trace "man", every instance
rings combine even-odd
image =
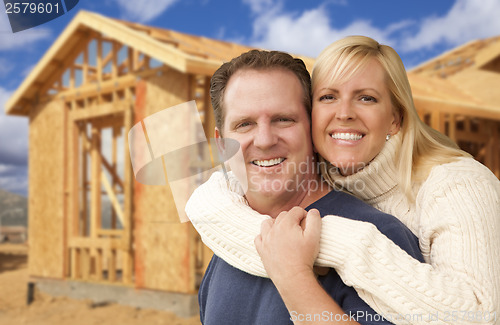
[[[315,156],[311,140],[310,119],[311,106],[310,77],[302,61],[282,52],[269,52],[253,50],[244,54],[221,66],[211,79],[211,96],[216,122],[215,134],[217,138],[228,138],[236,140],[240,143],[244,158],[248,187],[246,198],[250,207],[260,213],[269,215],[284,224],[290,221],[280,212],[289,210],[296,206],[312,210],[306,219],[304,234],[319,222],[319,215],[334,214],[367,221],[373,218],[385,222],[398,223],[398,231],[403,233],[412,240],[396,243],[415,257],[422,260],[416,239],[399,221],[372,208],[348,194],[332,191],[322,182],[314,166]],[[308,297],[313,293],[314,301],[303,301],[305,309],[300,306],[301,296],[290,298],[286,292],[279,292],[271,280],[250,275],[232,267],[214,254],[199,290],[200,316],[203,324],[285,324],[309,320],[322,321],[308,312],[315,313],[319,310],[308,306],[320,306],[326,308],[322,316],[329,315],[328,321],[338,320],[342,323],[357,324],[348,315],[357,313],[364,316],[357,319],[360,323],[388,323],[379,316],[359,297],[354,289],[345,285],[334,270],[323,270],[316,281],[309,283]],[[186,209],[189,217],[197,207],[194,194]],[[289,218],[304,219],[292,211]],[[279,289],[284,289],[290,284],[280,285]]]

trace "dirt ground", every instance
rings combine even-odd
[[[64,325],[68,324],[77,325],[109,324],[132,325],[140,324],[151,325],[161,324],[170,325],[200,325],[199,317],[195,316],[188,319],[178,317],[172,313],[162,311],[142,309],[114,304],[110,304],[95,307],[90,300],[77,300],[68,298],[52,297],[36,291],[34,302],[30,306],[26,306],[26,297],[28,276],[27,267],[27,246],[18,244],[0,244],[0,325]]]

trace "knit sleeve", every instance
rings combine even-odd
[[[448,172],[444,169],[435,172],[421,189],[417,201],[420,211],[420,233],[421,247],[431,247],[432,251],[422,251],[428,263],[421,263],[410,256],[369,223],[333,216],[323,217],[318,265],[334,267],[346,284],[354,287],[362,299],[380,314],[396,324],[420,323],[445,324],[495,324],[499,311],[500,269],[498,255],[500,248],[500,184],[494,176],[480,172],[473,176],[469,170],[462,172]],[[187,213],[205,243],[219,256],[235,267],[257,276],[267,276],[252,241],[260,232],[260,223],[266,218],[249,208],[242,195],[230,191],[220,174],[201,187],[193,194],[186,208]]]
[[[500,182],[489,172],[480,171],[474,172],[469,168],[448,170],[444,167],[435,169],[420,191],[417,200],[420,212],[420,246],[431,248],[422,252],[429,264],[418,262],[396,246],[373,226],[350,220],[326,219],[323,224],[319,261],[334,267],[346,284],[354,287],[362,299],[378,312],[397,324],[413,323],[454,324],[496,324],[499,316],[500,266],[498,255],[500,248]]]
[[[197,188],[191,196],[185,207],[186,213],[191,222],[200,235],[203,242],[218,256],[231,265],[250,274],[263,277],[268,277],[254,244],[254,239],[260,232],[260,228],[263,221],[271,217],[260,214],[249,207],[245,198],[239,188],[238,181],[230,173],[228,182],[221,172],[215,172],[208,181]]]

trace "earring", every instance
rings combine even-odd
[[[388,141],[390,139],[391,135],[392,134],[387,134],[386,137],[386,141]]]

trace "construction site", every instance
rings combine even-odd
[[[123,305],[167,311],[196,322],[198,313],[197,292],[211,253],[190,223],[180,222],[169,185],[147,185],[137,182],[132,171],[127,134],[132,127],[149,116],[166,108],[194,100],[201,116],[206,138],[212,137],[215,124],[209,97],[210,77],[221,64],[252,48],[236,44],[109,18],[92,12],[81,11],[70,23],[12,95],[6,106],[6,113],[29,118],[29,218],[25,294],[30,284],[38,292],[56,297],[87,299],[94,304],[118,303]],[[407,71],[419,115],[429,125],[447,135],[500,178],[500,91],[500,37],[471,41]],[[311,71],[315,58],[301,57]]]

